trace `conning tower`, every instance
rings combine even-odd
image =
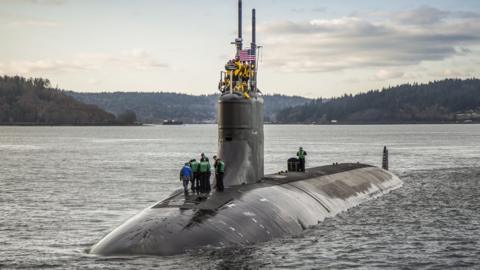
[[[238,0],[238,36],[233,43],[236,47],[235,58],[228,61],[220,75],[219,89],[222,93],[218,102],[218,130],[219,156],[225,161],[226,167],[224,181],[224,186],[233,186],[243,184],[255,183],[264,176],[264,159],[263,106],[263,99],[257,87],[256,26],[255,9],[252,10],[252,35],[251,48],[243,49],[242,28],[242,1]]]

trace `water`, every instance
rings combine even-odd
[[[397,125],[363,126],[265,126],[265,172],[275,172],[285,169],[285,161],[295,154],[298,146],[303,146],[308,153],[307,167],[335,162],[362,162],[380,165],[383,145],[390,146],[390,168],[405,181],[403,188],[352,209],[305,231],[302,235],[291,236],[256,245],[218,250],[205,250],[172,257],[102,257],[89,255],[85,251],[107,233],[136,213],[166,196],[181,185],[178,180],[178,171],[182,163],[204,151],[211,158],[216,148],[216,126],[212,125],[181,126],[109,127],[0,127],[0,268],[93,269],[154,269],[267,268],[310,269],[327,268],[332,269],[357,268],[361,269],[410,268],[440,269],[451,268],[480,269],[480,263],[480,125]]]

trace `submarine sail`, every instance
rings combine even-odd
[[[263,106],[264,102],[256,83],[257,68],[256,49],[256,10],[252,9],[252,36],[251,47],[243,50],[242,27],[242,2],[238,1],[238,36],[235,40],[236,50],[235,58],[227,62],[219,84],[219,89],[222,93],[218,102],[218,135],[219,147],[218,154],[228,166],[224,176],[224,185],[228,187],[243,184],[251,184],[260,180],[264,175],[264,159]]]
[[[264,175],[263,97],[257,87],[256,30],[255,32],[256,12],[252,9],[252,40],[250,48],[243,48],[242,29],[242,1],[238,0],[238,35],[235,40],[236,52],[234,59],[228,61],[221,73],[219,87],[221,94],[218,101],[218,155],[225,161],[224,191],[200,195],[186,195],[181,188],[174,192],[167,198],[154,204],[131,218],[108,234],[90,249],[90,253],[101,255],[172,255],[203,248],[220,248],[237,245],[245,245],[257,242],[266,241],[289,234],[298,234],[310,226],[316,225],[324,220],[368,200],[378,197],[402,186],[402,181],[389,171],[365,164],[352,163],[338,164],[309,168],[304,172],[292,172]]]

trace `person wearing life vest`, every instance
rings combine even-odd
[[[242,63],[240,74],[243,81],[249,80],[248,79],[248,63],[246,63],[245,61],[243,62]]]
[[[236,59],[234,63],[235,67],[235,70],[233,70],[233,81],[239,81],[237,80],[241,77],[242,73],[241,71],[242,67],[242,63],[237,59],[237,61]]]
[[[250,72],[249,76],[250,78],[254,78],[255,72],[255,65],[253,62],[250,67]]]
[[[235,84],[234,89],[232,89],[236,92],[241,93],[245,92],[243,90],[243,85],[241,81],[236,81]]]
[[[183,183],[184,191],[186,195],[188,192],[188,182],[189,184],[191,177],[192,179],[192,170],[189,165],[189,163],[185,163],[180,172],[180,181],[184,182]]]
[[[299,160],[300,166],[300,171],[305,172],[305,157],[307,154],[307,152],[302,149],[304,148],[300,147],[299,146],[299,151],[297,152],[297,156]]]
[[[248,62],[244,62],[243,67],[244,69],[242,73],[243,77],[242,75],[242,80],[246,82],[249,80],[250,76],[250,66]]]
[[[214,164],[215,171],[216,187],[218,191],[222,191],[224,190],[223,179],[225,167],[223,160],[214,156],[215,163]]]
[[[231,76],[229,75],[227,76],[226,76],[223,82],[222,89],[222,93],[228,92],[230,88],[230,78]]]
[[[193,175],[191,181],[191,189],[194,193],[195,191],[199,192],[200,181],[199,176],[199,163],[195,160],[197,159],[193,159],[191,160],[190,160],[189,164],[192,170]]]
[[[202,157],[199,164],[200,187],[200,192],[205,193],[210,191],[210,182],[209,180],[211,172],[210,164],[208,159],[202,152]]]

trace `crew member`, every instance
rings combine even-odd
[[[215,163],[214,163],[216,182],[216,187],[218,191],[222,191],[224,190],[223,179],[225,166],[223,160],[214,156]]]
[[[207,175],[205,183],[206,185],[206,191],[209,192],[211,191],[210,176],[211,178],[211,168],[208,157],[206,157],[207,167]]]
[[[222,93],[228,92],[230,88],[230,80],[231,76],[229,75],[225,77],[223,84]],[[231,71],[228,72],[231,73]]]
[[[305,157],[307,154],[307,152],[302,149],[304,148],[300,147],[299,146],[299,151],[297,152],[297,156],[299,160],[300,170],[300,171],[305,172]]]
[[[246,62],[244,62],[243,67],[244,69],[242,73],[243,77],[242,75],[242,80],[246,82],[247,81],[249,80],[250,74],[250,65]]]
[[[236,59],[234,63],[235,69],[233,71],[233,81],[238,81],[238,80],[241,76],[242,63],[237,59],[237,61]]]
[[[199,163],[195,160],[197,159],[193,159],[191,160],[190,160],[189,164],[192,170],[193,175],[191,181],[191,189],[194,193],[195,191],[199,192],[200,181],[199,176]]]
[[[250,72],[249,77],[253,79],[255,74],[255,63],[252,63],[250,67]]]
[[[204,193],[210,191],[210,181],[209,181],[211,170],[209,161],[207,157],[202,153],[202,157],[199,164],[200,187],[200,192]]]
[[[188,182],[189,184],[191,177],[192,179],[192,170],[189,165],[189,163],[185,163],[180,172],[180,181],[183,181],[183,185],[185,194],[189,193],[188,192]]]
[[[220,84],[221,92],[224,93],[230,91],[231,82],[232,76],[232,70],[227,69],[224,76],[223,81],[221,81],[221,86]],[[227,68],[227,66],[225,67]]]

